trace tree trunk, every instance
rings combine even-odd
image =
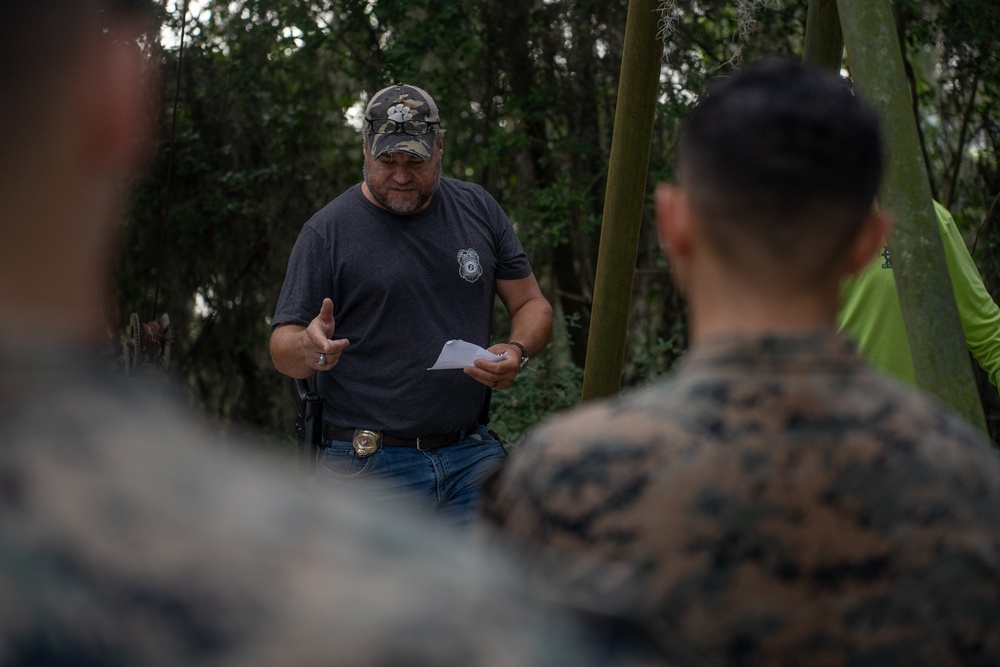
[[[986,430],[984,417],[967,351],[938,230],[929,181],[919,150],[919,139],[907,88],[902,57],[889,0],[837,0],[851,73],[861,92],[882,112],[886,139],[891,154],[880,204],[895,215],[896,227],[892,240],[893,268],[918,384],[950,405],[979,429]]]
[[[804,47],[803,61],[839,72],[842,63],[844,42],[837,9],[836,0],[809,0]]]
[[[615,394],[620,388],[640,227],[646,192],[648,163],[663,46],[658,34],[657,0],[631,0],[629,4],[607,185],[583,387],[583,400]]]

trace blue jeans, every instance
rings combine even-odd
[[[383,446],[370,456],[359,458],[350,441],[332,441],[318,453],[315,487],[334,486],[347,490],[357,502],[378,506],[419,509],[421,505],[450,522],[458,524],[468,523],[476,517],[481,496],[481,486],[486,477],[503,465],[507,455],[501,443],[489,433],[487,427],[481,425],[464,439],[448,446],[424,451],[409,447]]]

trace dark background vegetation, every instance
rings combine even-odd
[[[510,390],[495,395],[493,426],[512,443],[537,419],[579,401],[627,6],[626,0],[265,0],[193,4],[184,17],[184,1],[166,0],[161,17],[169,35],[153,52],[162,83],[152,164],[134,188],[117,269],[118,331],[123,333],[133,312],[145,323],[167,312],[175,336],[169,373],[184,387],[191,403],[229,426],[260,430],[278,447],[290,443],[294,413],[287,380],[272,369],[268,352],[270,320],[291,247],[303,223],[320,207],[361,178],[360,127],[347,119],[368,94],[399,80],[430,90],[438,102],[446,130],[445,173],[482,184],[499,200],[514,221],[557,317],[554,340]],[[933,192],[956,216],[994,299],[1000,298],[1000,166],[1000,59],[996,58],[1000,19],[995,0],[900,0],[894,5]],[[680,0],[670,3],[678,22],[666,43],[648,183],[671,179],[677,124],[709,78],[730,72],[737,62],[774,54],[800,58],[806,19],[806,0],[762,4],[745,45],[737,38],[738,2]],[[659,251],[647,205],[638,257],[623,385],[634,387],[668,371],[687,347],[685,311]],[[997,390],[984,381],[981,391],[994,440],[1000,431]],[[498,314],[494,340],[504,340],[505,318]]]

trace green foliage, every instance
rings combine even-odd
[[[514,213],[517,219],[529,221],[520,237],[529,255],[533,257],[543,256],[547,249],[572,244],[574,232],[592,234],[599,229],[599,218],[587,213],[595,204],[593,195],[575,186],[569,173],[564,172],[558,175],[553,183],[535,189],[527,193],[526,200]]]
[[[1000,93],[1000,64],[994,56],[1000,44],[1000,13],[993,2],[948,0],[937,2],[903,0],[896,9],[901,35],[907,47],[907,64],[911,87],[915,92],[915,108],[921,121],[922,141],[934,196],[961,219],[965,206],[974,207],[980,221],[993,196],[1000,191],[1000,172],[997,168],[997,104]]]
[[[572,364],[560,367],[554,366],[550,360],[543,358],[529,363],[518,377],[515,383],[507,390],[494,392],[491,405],[491,429],[498,433],[505,444],[516,446],[527,430],[552,413],[572,407],[580,402],[583,373],[583,369]]]
[[[672,368],[683,356],[686,350],[682,334],[678,332],[668,340],[659,337],[649,346],[639,348],[630,360],[630,374],[639,380],[636,384],[644,384],[658,379],[662,374]]]
[[[404,79],[428,89],[439,103],[446,128],[445,173],[483,184],[501,203],[517,226],[543,288],[559,314],[558,336],[509,391],[496,393],[493,425],[513,442],[533,420],[577,400],[590,318],[590,303],[628,0],[429,0],[419,4],[390,0],[214,0],[188,21],[183,61],[174,42],[166,46],[155,65],[164,84],[149,172],[136,186],[124,229],[116,283],[121,330],[133,311],[145,322],[167,311],[177,335],[172,369],[189,390],[192,402],[223,421],[261,429],[279,440],[290,433],[293,414],[287,380],[272,369],[267,348],[269,322],[291,247],[302,225],[319,208],[361,178],[359,128],[347,120],[351,108],[385,84]],[[898,1],[934,183],[942,193],[954,189],[950,208],[971,238],[1000,188],[998,106],[1000,67],[996,58],[997,13],[992,1]],[[672,177],[677,124],[710,78],[730,72],[738,13],[728,0],[677,0],[677,28],[666,45],[647,185]],[[623,385],[637,385],[668,370],[687,346],[686,316],[658,246],[648,201],[641,232]],[[806,2],[758,10],[754,32],[741,48],[745,62],[769,54],[797,54],[801,49]],[[999,287],[996,246],[1000,225],[983,230],[976,256],[991,289]],[[178,11],[170,8],[163,20],[176,35],[182,23]],[[978,81],[978,96],[968,105],[971,82]]]

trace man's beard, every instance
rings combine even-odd
[[[370,171],[367,159],[363,166],[363,177],[369,191],[377,202],[386,209],[398,215],[408,215],[417,211],[429,201],[435,192],[442,176],[442,163],[438,159],[435,169],[433,181],[424,189],[417,190],[418,194],[416,198],[395,202],[390,199],[392,195],[391,181],[387,181],[386,186],[380,189],[376,188],[370,177]]]

